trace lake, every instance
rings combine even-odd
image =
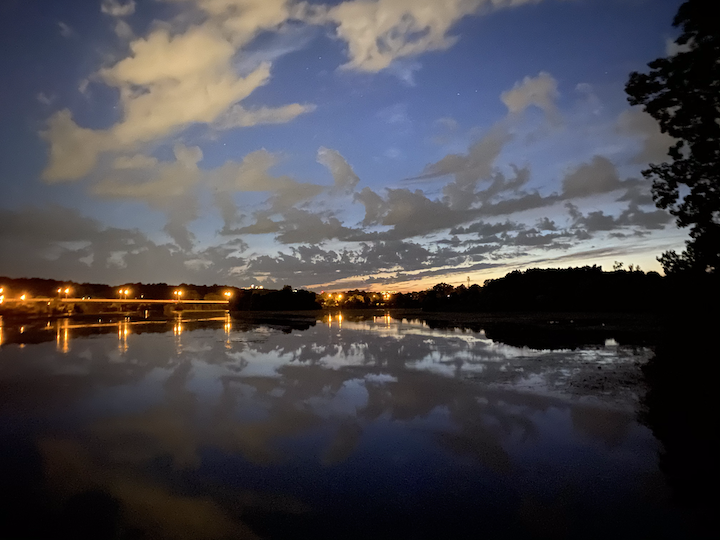
[[[654,356],[649,347],[602,335],[566,344],[545,343],[515,327],[441,324],[383,314],[355,317],[334,313],[316,319],[233,319],[228,314],[163,321],[64,320],[0,326],[0,471],[5,497],[0,537],[39,538],[69,534],[77,538],[546,538],[680,538],[689,535],[691,515],[674,503],[673,494],[658,462],[663,446],[639,418],[646,389],[641,367]]]

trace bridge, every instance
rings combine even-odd
[[[13,311],[18,310],[22,312],[32,312],[36,315],[50,315],[57,312],[75,311],[76,306],[84,313],[94,313],[131,311],[141,309],[143,305],[147,310],[153,305],[160,307],[164,310],[176,311],[178,308],[186,311],[191,310],[213,310],[213,305],[218,310],[227,310],[229,306],[229,299],[217,300],[163,299],[87,298],[65,298],[51,297],[9,298],[5,297],[0,302],[0,307]]]
[[[79,298],[35,297],[36,298],[18,299],[12,299],[6,298],[5,303],[23,304],[38,303],[65,303],[80,304],[85,303],[90,304],[94,303],[125,304],[209,304],[228,305],[230,300],[203,300],[149,299],[132,299],[116,298],[112,299],[102,298]]]

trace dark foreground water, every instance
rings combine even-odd
[[[0,538],[243,538],[690,538],[693,515],[676,505],[666,475],[658,468],[662,445],[638,416],[646,389],[640,367],[654,355],[648,348],[624,345],[611,338],[576,348],[538,349],[508,345],[492,339],[493,333],[452,328],[435,329],[420,321],[397,320],[387,316],[355,321],[336,316],[315,322],[233,321],[230,317],[162,322],[57,322],[23,326],[0,324],[0,475],[3,498]]]

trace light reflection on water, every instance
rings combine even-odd
[[[27,470],[37,471],[15,479],[29,491],[17,498],[30,504],[38,488],[58,502],[44,517],[47,524],[62,525],[68,503],[91,492],[122,508],[121,530],[143,532],[148,538],[365,537],[461,538],[487,534],[494,538],[529,537],[627,537],[670,532],[682,519],[671,507],[664,480],[657,466],[658,442],[636,419],[640,382],[639,365],[651,356],[648,350],[624,347],[614,342],[577,350],[539,350],[496,343],[483,332],[432,328],[424,322],[392,319],[389,315],[358,321],[332,313],[317,324],[250,323],[225,316],[201,319],[75,323],[66,319],[51,326],[23,329],[23,349],[7,341],[8,326],[0,324],[0,386],[0,413],[5,441],[12,441]]]

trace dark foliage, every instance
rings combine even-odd
[[[676,503],[695,512],[697,530],[692,534],[693,538],[712,538],[716,532],[716,512],[720,499],[717,488],[720,477],[720,424],[717,417],[717,377],[720,373],[718,368],[715,335],[720,318],[716,313],[712,315],[672,317],[668,322],[663,338],[656,348],[656,355],[643,369],[649,389],[643,401],[644,408],[641,418],[661,443],[660,467],[666,476]]]
[[[316,294],[306,290],[293,290],[291,286],[286,286],[281,290],[258,289],[244,290],[240,290],[231,301],[230,307],[231,311],[286,311],[309,310],[321,309],[321,305],[318,303]]]
[[[668,209],[677,219],[678,227],[690,227],[691,238],[688,242],[686,251],[679,255],[672,251],[664,253],[659,259],[667,274],[687,272],[694,273],[717,272],[720,261],[720,35],[717,22],[716,3],[706,0],[689,0],[681,5],[673,22],[674,26],[683,29],[677,44],[688,49],[673,56],[657,59],[649,63],[650,73],[632,73],[626,87],[629,103],[639,105],[659,122],[662,131],[677,139],[677,143],[669,150],[669,162],[651,165],[642,174],[653,181],[653,198],[660,208]]]
[[[523,272],[514,271],[501,278],[486,281],[484,287],[473,285],[467,289],[464,285],[454,288],[441,283],[432,289],[415,295],[409,302],[406,294],[395,303],[396,307],[419,307],[426,311],[493,312],[545,312],[572,311],[581,312],[604,311],[612,312],[645,311],[656,309],[665,301],[662,291],[665,285],[663,278],[655,272],[625,271],[603,272],[600,266],[560,269],[530,269]]]

